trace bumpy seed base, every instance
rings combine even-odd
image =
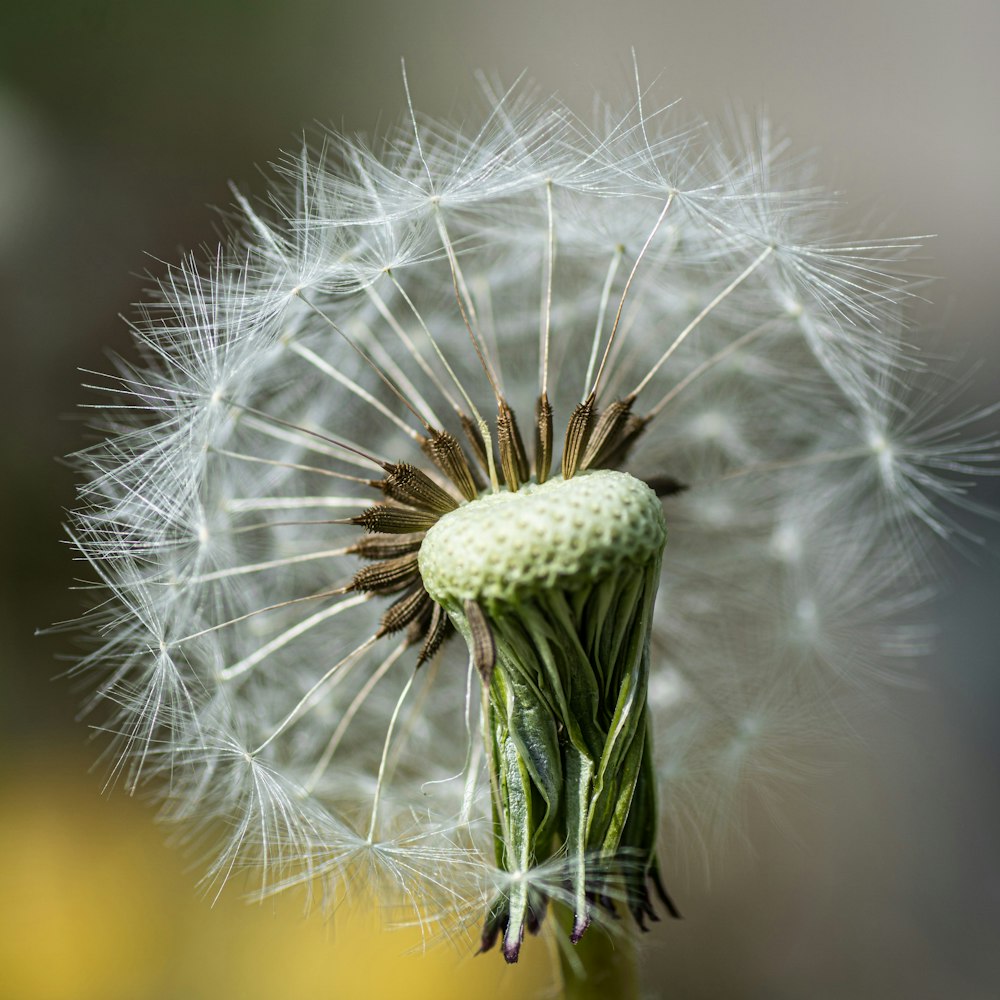
[[[641,565],[661,552],[666,541],[666,528],[659,498],[645,483],[625,473],[609,470],[581,473],[568,480],[557,477],[540,484],[527,483],[515,493],[503,491],[478,498],[443,516],[427,533],[419,553],[419,569],[429,596],[449,610],[460,608],[467,599],[486,604],[512,604],[546,588],[572,589],[591,583],[626,565]]]

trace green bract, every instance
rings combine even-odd
[[[650,627],[666,530],[660,500],[646,484],[625,473],[603,470],[484,496],[442,517],[427,534],[419,554],[420,569],[427,592],[444,607],[467,640],[489,690],[488,739],[494,776],[494,836],[498,865],[516,875],[561,852],[565,854],[574,900],[574,941],[586,930],[594,900],[623,892],[640,924],[652,912],[645,883],[650,876],[661,890],[655,855],[656,803],[646,702]],[[538,925],[546,900],[527,880],[514,879],[510,888],[494,902],[483,933],[484,950],[503,932],[503,954],[516,960],[524,928]]]

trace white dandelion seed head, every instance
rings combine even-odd
[[[838,238],[831,199],[765,128],[745,129],[733,140],[640,102],[585,123],[560,104],[484,82],[488,108],[480,123],[464,129],[413,115],[372,143],[325,132],[278,163],[273,192],[259,203],[237,191],[232,239],[205,262],[190,256],[167,272],[131,324],[136,351],[99,384],[103,440],[78,455],[84,474],[71,540],[99,589],[89,627],[97,643],[77,668],[94,676],[91,707],[110,734],[114,774],[130,789],[149,781],[163,794],[163,812],[207,851],[207,884],[217,888],[238,872],[253,871],[264,894],[293,885],[322,886],[331,897],[370,888],[424,920],[479,912],[497,888],[519,880],[560,899],[567,874],[557,855],[534,868],[498,864],[492,841],[490,765],[483,745],[482,686],[460,637],[443,642],[417,667],[419,644],[410,631],[385,628],[391,583],[360,587],[357,518],[378,499],[379,462],[413,464],[459,505],[468,502],[420,447],[435,428],[461,439],[481,491],[505,486],[499,457],[477,469],[475,427],[481,415],[501,456],[494,406],[501,396],[517,416],[530,452],[536,400],[544,392],[555,412],[554,476],[569,415],[593,390],[598,410],[627,398],[643,426],[609,461],[660,491],[667,531],[650,638],[648,701],[660,814],[673,832],[659,859],[666,875],[686,848],[726,833],[741,789],[796,774],[799,746],[832,726],[834,693],[897,674],[925,642],[912,619],[926,593],[927,539],[960,531],[953,510],[969,504],[970,479],[996,463],[997,442],[970,434],[970,421],[939,418],[898,324],[909,286],[898,266],[912,242]],[[416,565],[404,550],[388,556],[404,587],[412,587]]]

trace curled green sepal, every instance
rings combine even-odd
[[[509,610],[493,606],[488,616],[497,652],[490,687],[490,747],[496,779],[494,804],[497,864],[511,877],[492,905],[482,941],[485,950],[503,930],[503,952],[508,961],[516,960],[525,927],[539,923],[553,885],[532,879],[532,868],[558,859],[573,911],[572,941],[579,941],[599,908],[614,913],[616,898],[625,903],[641,927],[655,916],[645,883],[657,872],[655,783],[651,762],[646,692],[649,667],[648,631],[659,570],[658,557],[638,571],[623,568],[582,592],[545,591]]]

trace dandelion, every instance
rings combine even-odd
[[[421,922],[481,920],[481,947],[516,962],[526,934],[555,924],[568,989],[598,975],[603,929],[624,909],[639,927],[678,910],[667,888],[685,847],[726,836],[743,787],[765,787],[801,766],[801,744],[831,729],[839,694],[898,672],[926,641],[914,611],[926,593],[928,541],[955,533],[970,477],[994,460],[994,443],[954,420],[934,429],[922,413],[919,360],[900,332],[910,241],[830,241],[832,201],[763,126],[732,141],[637,99],[586,124],[561,105],[483,83],[489,110],[471,131],[420,118],[411,104],[401,126],[373,144],[328,133],[279,162],[274,192],[259,206],[237,191],[231,239],[205,260],[192,256],[166,272],[132,324],[138,356],[98,382],[103,439],[79,455],[86,476],[70,534],[100,587],[90,621],[100,641],[78,667],[101,677],[92,706],[106,705],[113,776],[131,790],[149,782],[162,793],[163,814],[208,849],[208,886],[251,871],[265,894],[299,884],[335,900],[352,890],[410,908]]]

